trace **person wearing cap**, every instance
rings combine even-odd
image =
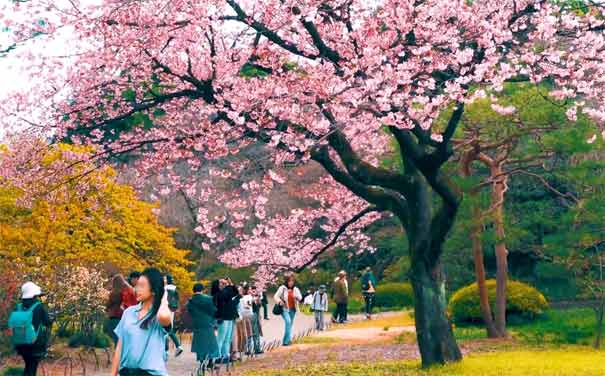
[[[324,312],[328,312],[328,298],[325,285],[320,285],[318,291],[315,292],[312,297],[311,309],[314,313],[315,319],[315,329],[318,330],[323,331],[325,326],[324,317]]]
[[[16,345],[16,352],[22,357],[25,363],[24,376],[35,376],[40,362],[46,355],[49,338],[51,323],[48,313],[46,309],[40,300],[40,296],[44,295],[40,287],[32,282],[27,282],[21,286],[21,309],[27,310],[34,306],[32,314],[32,323],[35,330],[38,334],[36,341],[30,345]]]
[[[336,304],[336,309],[333,314],[332,321],[334,322],[343,323],[347,321],[348,295],[349,295],[348,284],[345,271],[340,271],[337,278],[334,280],[333,291],[334,300]]]

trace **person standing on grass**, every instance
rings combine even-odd
[[[40,299],[43,294],[40,287],[32,282],[27,282],[21,286],[21,302],[11,314],[9,318],[8,325],[11,335],[11,341],[17,352],[24,360],[25,366],[23,376],[36,376],[39,362],[46,357],[48,343],[50,338],[51,321],[47,311]]]
[[[173,313],[173,319],[179,307],[179,294],[173,279],[172,275],[168,274],[165,277],[165,288],[167,292],[168,296],[168,304],[170,309]],[[180,356],[183,352],[182,346],[178,337],[175,330],[174,322],[169,333],[169,337],[174,343],[176,348],[175,357]],[[169,344],[167,340],[166,345],[166,351],[170,350],[169,349]]]
[[[377,283],[372,271],[368,265],[361,279],[362,296],[363,296],[365,303],[365,314],[367,319],[371,319],[372,311],[374,306],[376,290],[375,290]]]
[[[283,347],[291,345],[292,333],[292,328],[298,307],[298,303],[303,299],[299,289],[295,285],[295,279],[293,275],[287,275],[284,280],[284,282],[278,289],[274,297],[276,304],[282,307],[282,316],[285,325],[284,336],[282,342]]]
[[[320,285],[318,291],[315,292],[312,297],[311,309],[314,313],[315,319],[315,329],[321,331],[325,330],[324,313],[328,311],[328,298],[325,285]]]
[[[229,278],[224,278],[213,282],[212,290],[213,296],[213,300],[217,309],[215,316],[218,326],[218,332],[217,339],[219,350],[219,355],[221,362],[226,363],[230,361],[231,351],[231,347],[234,331],[235,320],[238,318],[237,307],[239,300],[239,294],[237,289]]]
[[[120,321],[125,309],[129,307],[137,304],[136,296],[133,288],[120,273],[114,276],[112,282],[112,286],[107,304],[106,305],[106,310],[108,318],[105,327],[106,334],[111,337],[114,342],[116,346],[118,339],[114,332],[115,329]]]
[[[213,324],[216,308],[210,296],[203,294],[204,286],[200,283],[196,283],[193,287],[193,296],[187,303],[186,308],[192,319],[193,337],[191,347],[191,351],[196,354],[197,362],[209,361],[209,367],[212,368],[215,359],[219,356],[218,345]]]
[[[164,287],[164,279],[160,271],[154,268],[147,268],[138,279],[135,291],[139,304],[126,309],[115,331],[118,338],[118,343],[114,353],[110,376],[139,376],[148,375],[167,376],[165,350],[166,338],[171,329],[173,314],[168,305],[168,295]]]
[[[346,271],[340,271],[337,278],[334,281],[333,288],[333,292],[334,300],[336,304],[336,309],[333,314],[332,322],[344,323],[347,321],[348,295],[349,295],[348,282],[346,278]]]

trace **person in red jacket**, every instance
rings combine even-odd
[[[105,327],[106,332],[113,340],[115,345],[117,342],[117,337],[114,332],[115,327],[116,328],[122,317],[124,310],[129,307],[137,304],[136,296],[133,287],[129,285],[125,278],[120,273],[114,276],[112,282],[112,286],[108,301],[106,305],[107,321]]]

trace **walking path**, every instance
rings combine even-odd
[[[174,359],[174,352],[172,349],[168,361],[168,371],[170,376],[189,376],[196,370],[197,362],[195,355],[190,350],[190,340],[185,340],[183,344],[184,351],[182,355]],[[269,312],[270,320],[262,320],[264,338],[263,336],[263,341],[269,343],[276,341],[281,341],[284,331],[284,322],[282,318],[274,315],[270,312],[272,307],[269,307]],[[295,318],[293,328],[293,338],[312,329],[315,323],[313,315],[305,315],[298,312]],[[110,373],[108,369],[94,370],[90,369],[85,375],[96,376],[106,376]],[[326,315],[328,321],[331,315]]]

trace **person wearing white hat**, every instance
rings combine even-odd
[[[24,376],[35,376],[40,362],[46,355],[51,323],[47,310],[39,299],[40,296],[44,295],[41,288],[33,282],[25,282],[21,288],[21,302],[16,308],[11,315],[15,323],[15,329],[13,329],[12,340],[16,350],[23,359],[25,363]],[[15,330],[20,328],[19,323],[23,324],[23,317],[30,317],[29,325],[33,327],[35,335],[32,337],[23,335],[23,331]]]

